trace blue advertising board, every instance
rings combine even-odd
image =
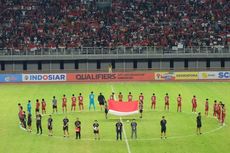
[[[22,82],[22,74],[0,74],[0,81],[1,83],[14,82]]]

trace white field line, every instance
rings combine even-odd
[[[123,125],[123,129],[124,137],[127,149],[128,153],[131,153],[130,145],[129,144],[126,133],[125,128],[125,126],[123,122],[121,117],[120,116],[120,120]],[[114,92],[115,93],[113,85],[111,85],[112,92]],[[116,96],[114,98],[116,101]],[[115,95],[115,94],[114,93],[114,95]]]

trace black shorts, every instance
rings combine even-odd
[[[53,105],[53,109],[57,109],[57,106],[55,105]]]
[[[142,108],[141,110],[139,110],[140,113],[144,113],[143,112]]]
[[[105,109],[105,113],[107,114],[108,113],[108,109]]]
[[[161,133],[165,133],[166,131],[166,127],[162,127],[161,129]]]
[[[201,124],[197,124],[197,128],[201,128],[203,126]]]
[[[27,125],[30,126],[31,126],[32,123],[31,122],[27,122]]]
[[[94,130],[94,134],[98,134],[99,132],[99,130]]]
[[[99,105],[104,105],[104,102],[99,102]]]
[[[39,112],[39,109],[36,108],[35,111],[38,112]]]
[[[63,131],[68,131],[68,126],[66,126],[64,127],[63,125]]]
[[[52,126],[48,126],[48,130],[52,130]]]

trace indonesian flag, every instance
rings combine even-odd
[[[114,115],[121,116],[126,116],[134,114],[137,114],[138,112],[138,101],[136,100],[137,101],[127,102],[121,102],[113,100],[110,100],[108,101],[109,105],[109,113]]]

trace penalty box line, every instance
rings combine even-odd
[[[131,153],[130,145],[129,144],[126,133],[125,128],[125,126],[122,120],[122,117],[120,117],[120,122],[123,123],[123,129],[125,141],[128,153]],[[112,93],[113,91],[115,96],[115,91],[113,85],[111,85]],[[114,98],[116,101],[116,96]]]

